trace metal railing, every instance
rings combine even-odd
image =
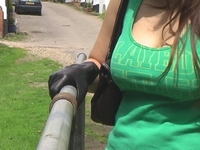
[[[48,118],[37,148],[37,150],[84,150],[85,134],[85,102],[77,109],[79,110],[75,110],[74,107],[71,102],[65,99],[60,99],[54,103]],[[61,89],[60,93],[65,92],[76,98],[77,93],[76,89],[72,86],[71,85],[67,85]],[[80,63],[84,61],[86,59],[86,55],[82,53],[80,54],[79,54],[77,58],[76,63]]]

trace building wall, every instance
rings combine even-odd
[[[4,29],[6,29],[7,15],[7,13],[6,0],[0,0],[0,9],[1,7],[0,14],[0,36],[3,37],[7,32],[5,31],[8,31]]]
[[[75,2],[86,3],[84,2],[88,3],[91,2],[89,3],[93,2],[92,5],[94,6],[98,6],[99,8],[98,9],[100,14],[105,13],[105,12],[110,1],[111,0],[72,0]],[[72,1],[70,0],[64,0],[67,2]]]
[[[4,13],[4,19],[7,19],[7,9],[5,0],[0,0],[0,5]]]
[[[99,12],[100,14],[105,13],[105,12],[107,9],[108,5],[110,1],[111,0],[99,0]]]

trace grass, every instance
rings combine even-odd
[[[94,122],[91,119],[91,112],[90,108],[91,106],[90,99],[91,101],[91,97],[90,95],[86,97],[86,108],[85,112],[86,110],[85,125],[86,125],[85,132],[86,136],[90,136],[90,138],[96,139],[101,142],[104,143],[108,142],[107,141],[107,137],[109,132],[108,133],[108,129],[105,129],[105,126]]]
[[[23,49],[15,48],[10,48],[4,45],[0,45],[0,66],[1,70],[0,77],[1,84],[0,93],[1,93],[0,98],[1,105],[0,106],[0,114],[1,118],[0,125],[0,144],[1,150],[35,150],[37,145],[47,118],[48,114],[48,108],[50,101],[47,88],[47,82],[49,74],[58,69],[60,65],[50,60],[46,59],[39,59],[34,56],[27,55]]]
[[[12,41],[21,41],[27,38],[28,36],[29,35],[25,32],[17,32],[16,34],[12,33],[7,34],[4,38],[5,40]]]
[[[103,14],[99,14],[99,18],[101,18],[103,20],[105,17],[105,13],[101,13]]]
[[[47,119],[49,114],[48,110],[49,110],[50,99],[48,94],[47,83],[49,75],[56,70],[57,70],[62,66],[57,63],[51,60],[44,58],[42,59],[32,55],[27,54],[25,49],[17,48],[9,48],[8,46],[0,44],[0,69],[1,67],[0,76],[1,85],[0,88],[0,114],[1,118],[0,125],[0,150],[35,150],[37,146]],[[86,149],[90,149],[91,145],[94,145],[93,141],[97,141],[101,143],[106,143],[109,129],[106,127],[99,124],[94,123],[90,118],[90,104],[91,94],[86,99],[86,108],[85,133],[88,140],[85,142]]]

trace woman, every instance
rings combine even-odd
[[[123,92],[123,98],[116,116],[116,123],[108,138],[107,150],[159,150],[196,150],[200,149],[200,88],[199,84],[200,70],[199,60],[200,50],[200,43],[199,39],[200,35],[200,0],[129,0],[128,8],[125,15],[123,29],[114,51],[111,61],[111,71],[113,79]],[[86,93],[88,85],[94,85],[98,83],[98,78],[95,80],[98,74],[100,65],[105,59],[114,23],[115,18],[120,1],[110,0],[105,19],[97,39],[91,52],[88,60],[80,64],[69,66],[53,74],[49,80],[49,84],[50,94],[52,98],[65,84],[71,84],[78,88],[78,105],[82,102]],[[79,75],[81,71],[82,76]]]

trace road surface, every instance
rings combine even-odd
[[[15,14],[17,19],[18,29],[19,32],[26,32],[29,37],[27,40],[12,44],[17,44],[32,51],[35,54],[40,53],[40,55],[49,57],[63,64],[63,65],[68,64],[68,61],[64,61],[67,57],[70,61],[70,63],[75,59],[78,54],[82,52],[88,55],[96,39],[102,23],[102,19],[97,16],[91,15],[84,12],[80,10],[78,10],[74,7],[68,4],[64,4],[49,2],[43,2],[42,16],[35,15]]]

